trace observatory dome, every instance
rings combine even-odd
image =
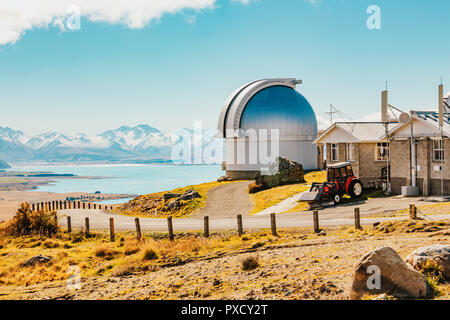
[[[227,175],[237,179],[253,178],[254,174],[264,169],[264,165],[258,161],[255,163],[250,160],[262,156],[259,141],[263,147],[265,142],[272,143],[276,139],[279,155],[302,164],[305,169],[317,169],[317,147],[311,143],[317,138],[317,120],[312,107],[304,96],[295,90],[296,85],[302,82],[293,78],[284,79],[267,79],[254,81],[239,88],[226,100],[219,117],[218,127],[220,136],[226,139],[226,167]],[[278,130],[278,138],[270,136],[273,130]],[[262,136],[261,130],[267,130],[267,136]]]
[[[292,88],[284,86],[271,86],[260,91],[251,98],[244,109],[241,117],[240,128],[246,130],[251,128],[256,129],[279,129],[280,137],[294,137],[306,139],[310,139],[316,136],[317,130],[317,121],[313,110],[310,104],[302,95]]]

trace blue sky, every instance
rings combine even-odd
[[[149,18],[145,26],[136,28],[116,21],[93,22],[90,18],[82,17],[80,31],[64,31],[52,24],[43,28],[36,26],[24,29],[20,38],[0,45],[0,126],[8,126],[32,134],[48,131],[96,133],[123,125],[146,123],[165,131],[192,126],[194,120],[202,120],[205,127],[215,127],[222,104],[235,88],[254,79],[273,77],[294,77],[304,80],[298,89],[312,104],[318,117],[324,122],[330,103],[353,119],[375,120],[380,104],[380,91],[389,83],[390,103],[403,109],[437,109],[437,86],[442,76],[447,91],[450,85],[450,15],[450,0],[421,1],[391,0],[384,1],[346,0],[274,0],[240,1],[223,0],[199,9],[185,8],[161,14],[159,19]],[[378,5],[381,10],[381,30],[369,30],[366,25],[368,5]],[[5,25],[0,23],[0,39]],[[0,18],[4,3],[0,2]]]

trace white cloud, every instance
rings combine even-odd
[[[123,24],[130,28],[142,28],[148,24],[153,20],[158,20],[165,14],[172,14],[186,9],[198,11],[204,9],[210,9],[214,8],[216,0],[0,0],[0,45],[9,43],[12,44],[16,43],[26,31],[35,28],[42,28],[57,27],[65,31],[64,22],[74,14],[68,9],[78,6],[80,10],[81,15],[90,21],[95,22],[104,22],[114,24]],[[240,0],[240,2],[247,3],[249,0]]]

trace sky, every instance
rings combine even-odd
[[[218,116],[225,100],[237,87],[254,80],[264,78],[293,77],[304,81],[297,88],[313,106],[321,127],[329,125],[327,112],[331,103],[350,120],[379,120],[380,94],[388,82],[390,104],[403,109],[437,109],[437,87],[442,78],[446,91],[450,91],[450,0],[369,0],[117,0],[0,0],[0,124],[30,134],[53,131],[94,134],[125,125],[131,126],[145,123],[164,131],[193,126],[193,121],[201,121],[206,128],[217,127]],[[379,7],[379,28],[374,28],[374,11],[366,12],[371,5]],[[81,17],[77,28],[77,9]]]

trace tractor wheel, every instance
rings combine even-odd
[[[348,192],[352,199],[353,198],[358,198],[362,195],[363,191],[363,187],[362,183],[358,180],[354,180],[350,183]]]
[[[336,205],[340,204],[340,203],[342,199],[341,195],[339,194],[335,194],[333,200],[334,200],[334,204]]]

